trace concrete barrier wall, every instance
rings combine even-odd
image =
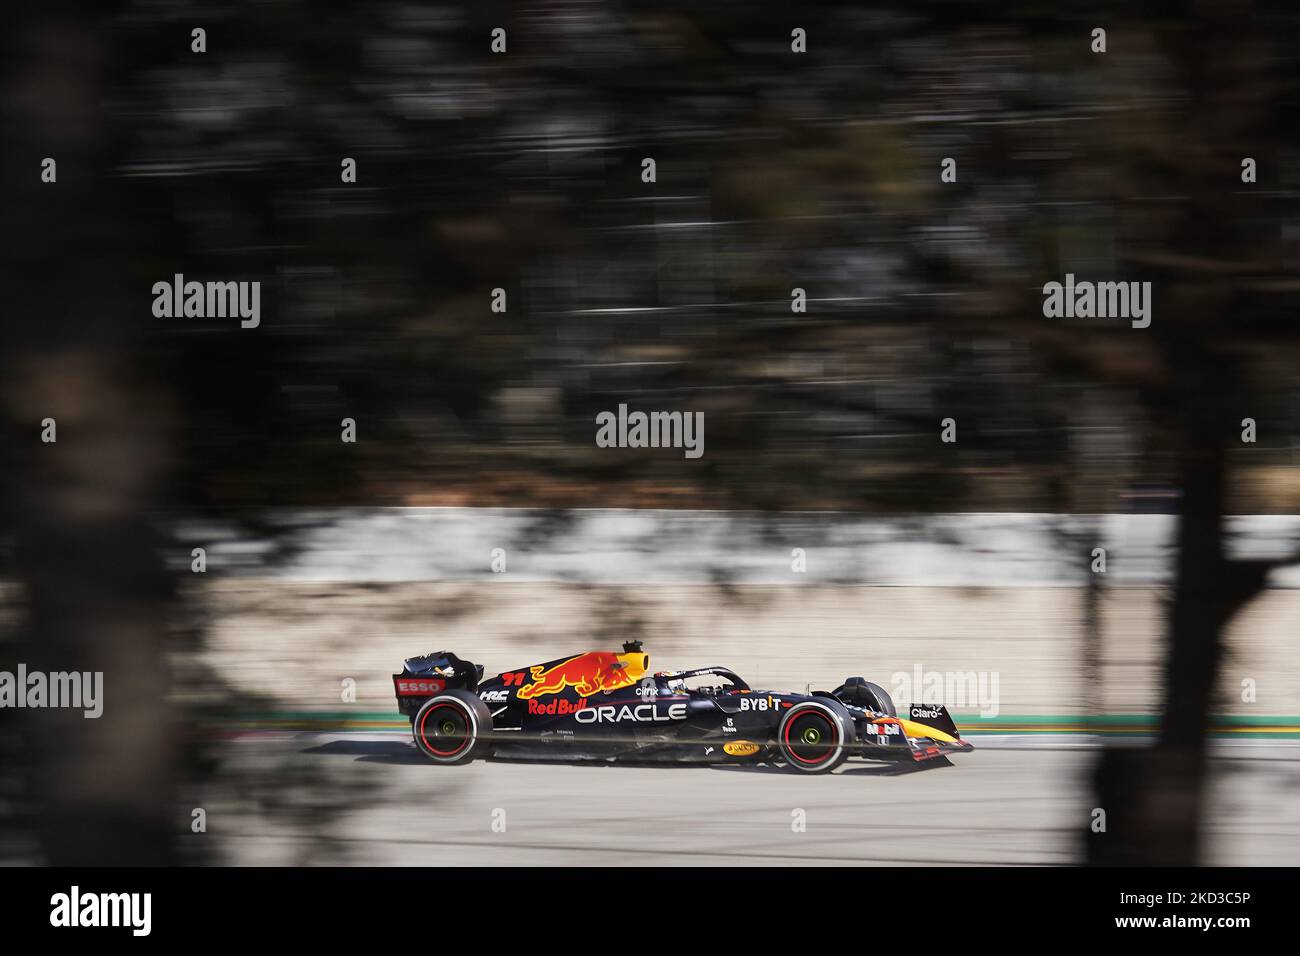
[[[484,666],[489,674],[585,649],[614,648],[629,636],[644,639],[655,670],[715,664],[729,665],[754,685],[774,689],[833,688],[844,676],[861,675],[894,690],[894,675],[973,674],[995,693],[998,714],[1074,715],[1084,713],[1094,692],[1082,680],[1082,589],[1071,587],[970,588],[825,586],[594,585],[547,582],[515,583],[502,576],[483,582],[318,583],[234,577],[197,586],[211,614],[212,635],[203,659],[239,690],[261,696],[278,710],[393,711],[390,676],[407,656],[446,648]],[[1300,714],[1300,591],[1270,589],[1234,621],[1220,684],[1221,713],[1251,716]],[[1109,713],[1151,713],[1159,709],[1163,588],[1128,587],[1105,592],[1102,709]],[[356,704],[343,704],[341,681],[356,680]],[[980,710],[981,700],[948,700],[959,713]],[[1243,679],[1256,681],[1256,702],[1241,701]]]

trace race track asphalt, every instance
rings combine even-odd
[[[316,826],[296,828],[286,816],[237,809],[210,813],[209,826],[227,862],[242,864],[327,863],[386,865],[934,865],[1052,865],[1076,862],[1093,807],[1084,782],[1094,754],[1086,738],[985,737],[976,741],[977,750],[936,769],[900,773],[891,766],[852,761],[831,776],[807,776],[769,767],[661,767],[492,760],[454,767],[432,765],[399,733],[261,733],[229,740],[229,759],[245,767],[315,776],[352,795]],[[1300,860],[1300,750],[1294,742],[1233,741],[1216,743],[1207,862],[1231,865],[1296,865]],[[301,797],[300,815],[313,812],[310,794]]]

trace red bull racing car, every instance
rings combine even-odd
[[[399,710],[410,719],[415,744],[431,761],[454,765],[487,756],[569,760],[598,759],[714,763],[771,761],[805,773],[829,772],[852,757],[912,764],[970,750],[943,705],[914,703],[901,718],[883,687],[852,677],[830,692],[782,693],[752,689],[731,670],[719,666],[650,674],[648,655],[636,641],[623,644],[623,652],[593,651],[508,671],[483,681],[483,667],[444,651],[406,660],[402,673],[393,675]]]

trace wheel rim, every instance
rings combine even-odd
[[[829,761],[839,747],[839,734],[831,718],[818,710],[810,709],[792,716],[787,724],[784,736],[787,752],[792,760],[805,766],[815,766]]]
[[[438,703],[426,711],[420,723],[419,736],[426,751],[437,758],[448,759],[461,755],[473,741],[471,724],[467,714],[458,704],[452,702]]]

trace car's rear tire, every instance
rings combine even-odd
[[[842,764],[849,756],[849,748],[854,738],[854,726],[851,718],[838,702],[826,700],[800,702],[787,711],[778,725],[777,736],[778,747],[788,766],[798,771],[808,773],[822,773],[829,772]]]
[[[430,759],[441,764],[455,764],[468,762],[483,754],[487,748],[493,725],[490,711],[476,695],[462,690],[448,690],[428,700],[419,710],[412,721],[412,732],[416,746]]]

